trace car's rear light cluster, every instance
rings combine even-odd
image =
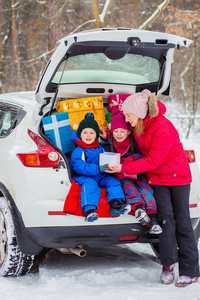
[[[28,128],[28,133],[29,135],[36,144],[38,148],[36,151],[28,153],[18,153],[17,155],[23,164],[24,165],[28,167],[55,167],[58,165],[60,158],[58,152],[44,140],[39,136],[30,130]]]
[[[189,163],[195,162],[195,154],[194,150],[185,150],[185,153]]]
[[[196,208],[197,207],[197,203],[192,203],[194,204],[189,204],[189,208]]]

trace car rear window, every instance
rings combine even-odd
[[[10,133],[12,132],[12,131],[21,120],[24,114],[22,108],[18,107],[17,106],[2,102],[0,102],[0,138],[5,137]]]
[[[104,53],[89,53],[87,54],[83,54],[72,56],[68,58],[67,62],[63,61],[54,76],[51,82],[55,84],[90,83],[109,83],[118,84],[137,85],[150,84],[155,83],[159,81],[160,71],[160,64],[158,60],[154,58],[147,56],[129,53],[128,53],[119,59],[111,59],[107,57]]]

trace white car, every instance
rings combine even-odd
[[[148,228],[138,223],[133,215],[126,215],[114,218],[100,217],[96,222],[88,223],[84,221],[84,217],[63,212],[63,207],[71,186],[72,178],[70,167],[70,154],[66,155],[45,136],[41,119],[45,116],[55,114],[55,104],[62,100],[79,98],[103,96],[105,110],[108,106],[108,96],[113,94],[131,94],[147,88],[158,95],[162,94],[169,95],[174,50],[182,46],[187,47],[193,42],[183,37],[157,32],[123,29],[104,29],[72,34],[59,41],[59,45],[48,63],[35,92],[19,92],[0,95],[0,241],[0,276],[14,276],[26,274],[30,270],[35,258],[46,249],[58,249],[63,252],[76,252],[80,255],[85,255],[87,247],[98,247],[116,244],[140,242],[152,244],[156,251],[159,236],[148,234]],[[190,211],[196,238],[199,239],[200,229],[199,221],[200,215],[200,175],[195,159],[194,151],[190,149],[186,151],[194,179],[191,186]]]

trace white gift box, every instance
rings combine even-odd
[[[107,164],[112,167],[115,165],[119,165],[120,163],[120,153],[105,152],[100,154],[100,158],[99,165],[103,165]]]

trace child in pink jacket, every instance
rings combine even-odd
[[[145,174],[133,175],[128,175],[123,172],[115,173],[115,177],[119,179],[121,182],[126,200],[126,203],[131,204],[132,211],[134,211],[136,219],[140,222],[143,226],[149,223],[149,234],[160,234],[162,230],[157,220],[157,207],[155,199],[153,196],[153,191],[148,184],[144,175]],[[125,118],[122,112],[118,110],[114,110],[112,114],[111,123],[111,130],[108,134],[107,139],[107,145],[104,145],[104,147],[107,151],[116,152],[121,154],[121,161],[126,162],[141,159],[139,158],[144,157],[140,152],[134,139],[129,129],[129,125],[125,122]]]

